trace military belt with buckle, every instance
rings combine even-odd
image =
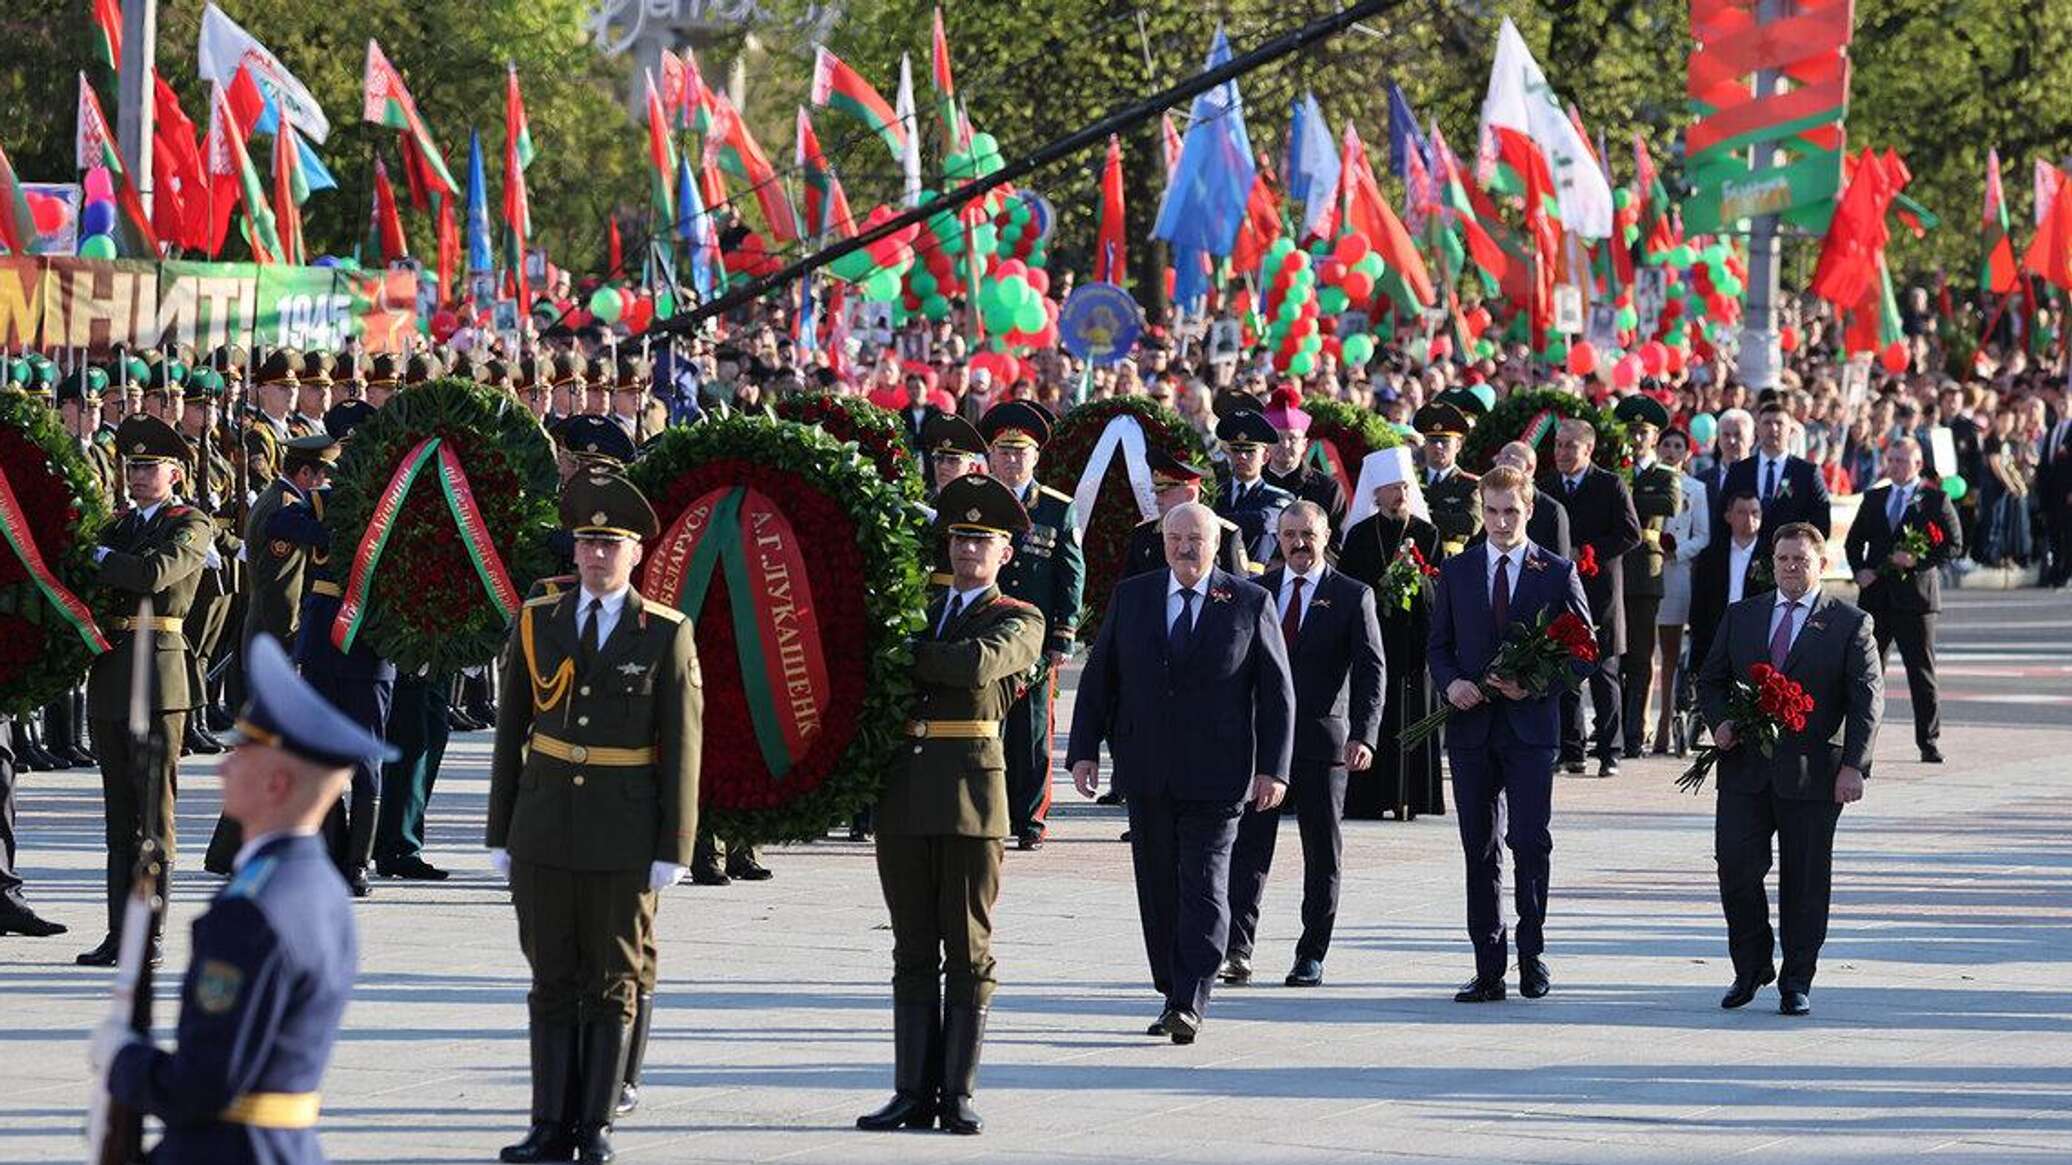
[[[271,1092],[254,1092],[238,1096],[217,1116],[220,1121],[253,1127],[280,1130],[306,1129],[315,1127],[320,1110],[320,1092],[291,1093]]]
[[[917,720],[906,722],[906,735],[916,739],[989,739],[997,736],[1000,731],[1000,720]]]
[[[656,759],[655,747],[625,748],[573,744],[535,731],[530,740],[531,750],[548,757],[572,763],[606,767],[631,767],[653,765]]]

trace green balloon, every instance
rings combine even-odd
[[[1326,287],[1318,293],[1317,298],[1320,312],[1327,315],[1336,315],[1346,310],[1350,302],[1349,297],[1343,289],[1336,287]]]
[[[1969,493],[1969,484],[1961,475],[1952,474],[1942,478],[1941,483],[1942,488],[1952,501],[1960,501]]]
[[[104,233],[89,236],[78,244],[77,253],[79,257],[98,260],[114,260],[117,256],[117,249],[112,238]]]
[[[998,155],[999,151],[997,140],[991,133],[979,132],[972,136],[970,147],[970,152],[974,157],[981,158]]]
[[[1350,337],[1341,342],[1341,359],[1349,365],[1363,366],[1372,358],[1375,348],[1375,342],[1372,336],[1363,334]]]
[[[972,232],[974,248],[982,255],[990,255],[997,250],[998,231],[988,222],[975,227]]]
[[[598,288],[592,295],[588,304],[591,314],[598,320],[607,324],[615,323],[620,319],[622,308],[617,289],[607,286]]]
[[[910,271],[907,282],[910,290],[917,296],[924,300],[935,294],[938,289],[938,284],[934,276],[925,269],[917,265]]]
[[[1048,315],[1042,305],[1041,298],[1037,298],[1022,305],[1016,312],[1016,330],[1025,333],[1040,333],[1048,323]]]
[[[672,292],[665,290],[658,293],[655,298],[654,303],[656,317],[665,319],[674,316],[676,312],[676,299]]]
[[[924,298],[921,310],[923,315],[932,322],[939,321],[946,317],[949,311],[949,304],[947,299],[940,295],[929,295]]]
[[[1298,376],[1308,375],[1315,371],[1316,357],[1313,352],[1305,350],[1299,352],[1289,360],[1287,371]]]
[[[879,270],[871,275],[864,283],[865,297],[869,301],[884,302],[898,300],[900,296],[900,281],[897,273],[887,270]]]

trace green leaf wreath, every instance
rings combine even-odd
[[[102,486],[57,412],[40,401],[18,392],[0,392],[0,472],[4,472],[44,563],[63,586],[86,603],[94,603],[92,549],[110,508]],[[0,713],[27,714],[76,685],[90,666],[93,654],[79,634],[50,605],[11,546],[0,541]]]
[[[747,485],[772,500],[812,552],[806,561],[817,625],[829,670],[829,697],[818,733],[783,778],[773,778],[756,744],[722,578],[714,581],[697,618],[697,638],[705,688],[700,828],[737,844],[809,840],[874,802],[903,735],[911,694],[909,636],[923,624],[925,600],[919,562],[920,519],[915,507],[850,446],[816,427],[742,414],[667,431],[629,471],[667,531],[690,504],[713,489]]]
[[[1487,472],[1502,445],[1526,436],[1526,431],[1541,414],[1551,412],[1554,418],[1579,418],[1589,420],[1598,434],[1592,461],[1605,468],[1616,470],[1626,462],[1628,441],[1625,425],[1581,396],[1554,389],[1519,390],[1503,400],[1476,422],[1465,440],[1459,460],[1473,473]],[[1544,470],[1553,464],[1553,425],[1548,425],[1534,436],[1539,466]]]
[[[881,479],[894,486],[907,501],[920,502],[925,494],[922,467],[905,440],[905,431],[897,415],[858,396],[824,392],[799,393],[778,399],[773,410],[778,419],[819,427],[838,441],[856,444],[860,453],[874,464]]]
[[[1310,450],[1309,457],[1312,464],[1323,458],[1323,446],[1328,445],[1335,453],[1345,477],[1343,483],[1349,503],[1359,480],[1361,462],[1372,452],[1402,444],[1401,437],[1380,414],[1359,405],[1328,399],[1304,399],[1300,406],[1313,419],[1309,431]]]
[[[521,597],[536,578],[553,572],[555,561],[546,538],[558,525],[559,480],[551,442],[528,410],[512,395],[448,377],[400,392],[355,430],[345,445],[324,518],[342,574],[349,569],[375,508],[401,461],[426,437],[436,436],[458,455],[496,551]],[[502,649],[510,621],[486,592],[439,486],[427,472],[411,485],[371,583],[361,640],[407,675],[428,667],[434,676],[487,662]]]
[[[1039,469],[1041,483],[1071,496],[1096,444],[1112,419],[1126,413],[1137,417],[1144,430],[1148,448],[1160,449],[1207,469],[1207,453],[1200,435],[1175,411],[1142,396],[1121,396],[1092,401],[1071,409],[1060,418],[1043,453]],[[1110,464],[1088,521],[1083,541],[1086,570],[1084,590],[1086,608],[1079,626],[1079,639],[1090,643],[1098,631],[1108,598],[1121,575],[1132,533],[1142,519],[1134,505],[1122,458],[1116,457]],[[1202,480],[1201,502],[1212,505],[1217,488],[1213,473]]]

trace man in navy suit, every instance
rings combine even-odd
[[[1228,939],[1231,853],[1246,802],[1270,810],[1286,795],[1293,751],[1295,691],[1273,596],[1255,584],[1213,567],[1222,524],[1208,507],[1190,502],[1167,513],[1163,528],[1168,569],[1126,579],[1118,585],[1080,681],[1067,757],[1081,795],[1096,796],[1100,744],[1109,744],[1115,788],[1127,798],[1140,915],[1155,988],[1165,996],[1165,1010],[1147,1032],[1185,1045],[1195,1040]]]
[[[1476,953],[1476,974],[1454,997],[1459,1002],[1501,1001],[1506,995],[1507,943],[1499,902],[1502,874],[1500,844],[1509,844],[1514,861],[1520,993],[1531,999],[1546,995],[1552,981],[1541,957],[1549,878],[1551,788],[1561,732],[1558,688],[1536,696],[1489,670],[1506,636],[1523,633],[1541,619],[1569,611],[1588,623],[1590,608],[1574,564],[1531,543],[1524,534],[1535,496],[1526,479],[1514,469],[1500,465],[1481,478],[1478,487],[1486,543],[1445,560],[1438,580],[1429,643],[1429,667],[1436,685],[1454,709],[1444,734],[1454,784],[1459,829],[1465,854],[1468,928]],[[1507,823],[1500,843],[1499,821]]]
[[[1755,454],[1732,465],[1724,480],[1722,497],[1742,492],[1753,493],[1762,503],[1763,553],[1768,555],[1770,534],[1786,525],[1802,522],[1811,525],[1827,538],[1832,526],[1830,497],[1816,466],[1806,459],[1788,454],[1786,446],[1793,421],[1784,402],[1773,399],[1760,406],[1756,422],[1757,445]],[[1724,523],[1723,509],[1714,533],[1718,535]]]
[[[1261,577],[1260,585],[1275,598],[1296,691],[1295,744],[1290,794],[1299,826],[1304,868],[1302,931],[1287,986],[1319,987],[1337,911],[1342,851],[1341,826],[1349,774],[1370,768],[1383,711],[1384,667],[1379,623],[1372,588],[1326,563],[1325,552],[1333,539],[1329,515],[1319,503],[1304,498],[1290,505],[1280,514],[1278,536],[1283,565]],[[1278,807],[1244,812],[1233,852],[1230,887],[1231,931],[1221,978],[1232,985],[1248,982],[1259,908],[1276,845],[1282,809]]]

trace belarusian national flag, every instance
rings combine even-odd
[[[1431,306],[1436,300],[1435,290],[1428,271],[1407,230],[1382,196],[1363,144],[1351,122],[1347,123],[1344,135],[1339,198],[1341,227],[1362,232],[1386,265],[1383,286],[1407,313]]]
[[[906,149],[908,130],[900,121],[892,107],[865,78],[843,62],[824,46],[816,46],[816,57],[810,97],[814,107],[834,108],[862,120],[889,148],[895,161],[902,159]]]
[[[932,82],[936,98],[938,114],[945,131],[945,140],[954,143],[957,149],[968,148],[970,141],[968,129],[958,111],[950,57],[940,9],[937,5],[933,13],[931,56],[932,60]]]
[[[1982,222],[1983,256],[1979,277],[1980,290],[2003,295],[2013,290],[2017,276],[2016,262],[2009,236],[2009,222],[2000,175],[2000,165],[1996,148],[1989,148],[1987,164],[1988,169]]]
[[[276,235],[280,245],[279,259],[288,265],[302,265],[304,252],[300,206],[309,198],[310,188],[299,165],[299,155],[293,123],[283,118],[273,145],[273,205],[276,209]]]
[[[506,265],[515,282],[521,312],[530,311],[529,287],[524,263],[527,241],[531,233],[529,197],[524,175],[535,155],[514,62],[507,65],[503,206],[507,245]]]
[[[707,161],[716,161],[720,168],[749,183],[773,239],[783,243],[797,242],[799,237],[798,219],[776,171],[729,99],[722,93],[710,92],[712,124],[705,146]],[[713,201],[708,208],[716,207],[719,202]]]
[[[25,192],[4,151],[0,149],[0,244],[12,255],[26,255],[29,246],[36,236],[32,213],[27,201]]]
[[[274,214],[268,205],[263,186],[246,148],[245,133],[239,115],[231,108],[229,95],[219,87],[215,95],[216,110],[212,110],[212,145],[217,143],[216,124],[226,128],[220,136],[221,149],[226,150],[228,167],[235,176],[245,210],[246,228],[245,232],[255,263],[277,262],[282,252]]]
[[[1484,180],[1492,178],[1500,145],[1499,132],[1507,129],[1533,141],[1544,158],[1565,229],[1588,239],[1606,238],[1613,232],[1613,201],[1608,181],[1594,162],[1587,140],[1565,112],[1514,23],[1507,16],[1500,27],[1497,49],[1482,110],[1480,131]]]
[[[1121,152],[1118,135],[1110,136],[1100,184],[1100,200],[1099,223],[1093,272],[1093,280],[1121,285],[1127,279],[1124,186]]]
[[[675,197],[672,188],[676,175],[677,162],[675,148],[669,132],[669,118],[651,72],[646,75],[646,110],[649,158],[651,171],[651,203],[656,213],[658,223],[669,224],[675,221]]]
[[[159,246],[157,234],[136,190],[127,179],[113,132],[109,126],[94,90],[83,71],[79,73],[79,99],[75,140],[75,151],[78,168],[83,171],[98,165],[108,170],[119,202],[149,257],[158,258]]]
[[[439,193],[447,196],[458,195],[459,189],[420,114],[400,74],[386,58],[376,40],[369,38],[364,76],[363,120],[402,131],[411,137],[426,165]]]
[[[839,180],[823,153],[806,108],[798,107],[796,124],[796,162],[804,188],[803,229],[807,236],[817,237],[830,233],[841,239],[853,237],[856,231],[852,213]]]
[[[1458,226],[1465,241],[1467,253],[1490,287],[1500,285],[1508,268],[1508,260],[1503,249],[1487,228],[1482,212],[1472,197],[1460,164],[1434,122],[1429,140],[1432,144],[1432,152],[1439,169],[1434,180],[1439,189],[1441,203],[1453,225]]]
[[[92,0],[92,17],[96,53],[111,71],[119,73],[121,65],[123,19],[119,0]]]

